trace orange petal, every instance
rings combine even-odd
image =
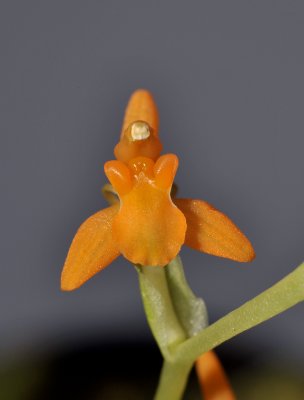
[[[209,351],[198,358],[196,362],[196,370],[201,390],[205,400],[235,400],[236,398],[234,394],[224,370],[217,356],[213,351]]]
[[[143,156],[156,160],[161,152],[162,145],[158,138],[158,131],[159,123],[157,107],[151,94],[145,90],[137,90],[132,95],[126,109],[121,135],[119,143],[115,146],[114,153],[116,158],[121,161],[127,162],[136,157]]]
[[[61,278],[61,286],[62,290],[70,291],[77,288],[98,272],[110,264],[115,258],[119,256],[119,252],[115,243],[112,237],[112,221],[118,210],[118,205],[114,205],[96,213],[90,217],[81,225],[74,238],[70,247],[64,266]]]
[[[177,206],[185,215],[187,222],[187,228],[185,244],[197,250],[217,256],[231,259],[236,261],[243,262],[253,261],[255,254],[253,248],[250,242],[246,237],[227,216],[206,202],[200,200],[184,199],[175,199],[174,201]]]
[[[151,93],[149,91],[142,89],[137,89],[131,96],[128,103],[125,113],[122,129],[121,138],[123,137],[124,133],[130,125],[134,122],[139,120],[144,121],[152,128],[156,136],[158,136],[159,120],[157,107]]]
[[[172,203],[169,190],[164,191],[158,188],[147,180],[143,180],[134,187],[131,192],[121,198],[121,207],[113,222],[113,235],[120,251],[128,260],[135,264],[155,266],[164,266],[177,255],[184,241],[186,228],[186,221],[182,212]]]

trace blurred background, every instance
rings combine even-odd
[[[198,253],[184,248],[182,254],[187,277],[195,293],[205,299],[212,322],[268,287],[292,270],[303,260],[304,187],[303,182],[304,106],[304,3],[300,1],[165,1],[34,1],[2,0],[0,6],[0,160],[1,207],[0,330],[0,399],[9,400],[69,398],[78,399],[150,399],[157,381],[161,360],[146,323],[139,294],[136,272],[122,257],[75,292],[62,293],[59,286],[60,273],[71,240],[80,223],[94,212],[106,206],[99,190],[106,181],[103,171],[104,162],[113,158],[113,149],[118,140],[125,106],[132,91],[138,88],[147,88],[153,93],[159,108],[161,125],[160,133],[165,152],[174,152],[181,158],[177,179],[181,196],[205,199],[230,216],[250,238],[256,250],[257,258],[251,265],[244,265]],[[304,334],[303,303],[291,310],[221,346],[218,350],[241,399],[303,399]],[[198,398],[194,379],[187,393],[189,399]]]

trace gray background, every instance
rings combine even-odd
[[[2,356],[10,357],[33,351],[64,346],[69,343],[96,337],[106,342],[109,337],[126,338],[149,337],[138,290],[136,272],[122,257],[76,292],[61,293],[59,287],[60,272],[73,234],[83,220],[106,204],[99,191],[106,180],[103,171],[103,163],[113,157],[112,150],[118,139],[125,105],[133,89],[143,87],[152,91],[159,106],[161,122],[161,135],[165,152],[174,152],[181,158],[177,179],[182,196],[206,199],[228,214],[252,240],[258,256],[253,264],[244,265],[183,249],[182,254],[188,278],[196,293],[204,297],[213,320],[231,310],[269,286],[297,266],[303,259],[304,188],[303,184],[304,24],[304,3],[300,1],[134,1],[2,1],[0,8],[1,73],[0,78],[1,189],[0,348]],[[304,306],[300,305],[281,316],[233,340],[230,345],[236,350],[250,348],[270,355],[304,360]]]

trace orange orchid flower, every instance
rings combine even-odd
[[[206,253],[242,262],[251,261],[255,255],[250,242],[229,218],[205,201],[188,199],[176,199],[171,197],[171,191],[178,164],[178,157],[173,154],[160,155],[162,147],[158,137],[158,115],[155,103],[150,93],[144,90],[138,90],[132,95],[127,107],[120,140],[114,151],[117,160],[107,161],[104,167],[105,173],[119,198],[119,202],[91,216],[80,227],[73,240],[67,256],[62,274],[61,283],[62,290],[74,290],[98,272],[107,266],[121,254],[132,263],[153,266],[164,266],[177,256],[183,244]]]

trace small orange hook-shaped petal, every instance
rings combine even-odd
[[[113,160],[105,163],[104,168],[105,173],[114,188],[120,196],[122,196],[129,192],[132,188],[132,178],[130,170],[125,164],[120,161]]]
[[[173,154],[167,154],[160,157],[155,164],[154,169],[155,178],[155,182],[157,186],[163,189],[167,189],[171,187],[173,183],[178,166],[178,157]]]

